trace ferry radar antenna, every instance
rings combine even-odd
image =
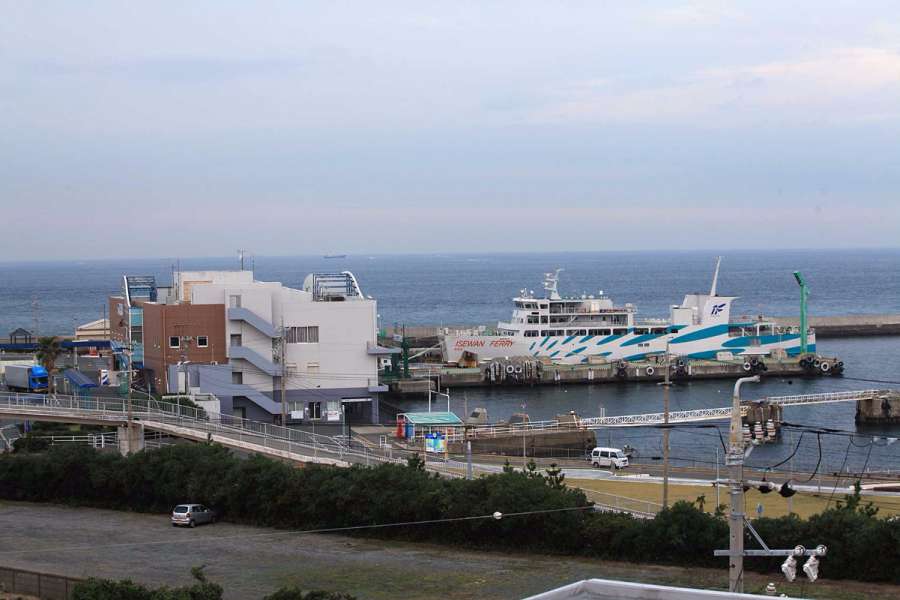
[[[565,269],[557,268],[553,273],[545,273],[544,288],[548,294],[548,299],[560,299],[560,296],[558,292],[559,273]]]
[[[722,256],[717,257],[716,265],[712,282],[709,296],[714,298],[717,294],[717,283],[719,272],[720,265]]]

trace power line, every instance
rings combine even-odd
[[[102,549],[188,543],[242,539],[284,535],[300,535],[334,533],[372,529],[434,524],[481,520],[500,520],[504,518],[588,510],[594,510],[594,505],[589,506],[504,513],[497,512],[492,514],[427,520],[351,526],[305,530],[272,531],[263,533],[213,537],[209,538],[191,538],[179,540],[167,540],[121,543],[102,545],[59,547],[47,547],[36,549],[0,551],[0,555],[13,555],[52,551],[60,552],[71,551],[94,551]]]

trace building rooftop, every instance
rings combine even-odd
[[[450,412],[412,412],[410,413],[401,413],[397,416],[403,416],[409,422],[415,425],[431,425],[454,426],[460,426],[464,424],[459,417],[454,413]]]

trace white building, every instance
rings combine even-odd
[[[175,272],[172,292],[176,301],[197,304],[221,304],[226,312],[225,333],[229,365],[173,365],[169,381],[179,382],[178,371],[189,373],[190,386],[220,398],[224,412],[251,419],[271,421],[281,413],[281,393],[283,384],[288,404],[289,423],[312,420],[340,422],[345,412],[348,419],[377,422],[378,416],[378,360],[387,350],[376,346],[377,309],[375,299],[364,297],[352,272],[313,274],[306,277],[302,291],[275,282],[255,281],[251,271]]]

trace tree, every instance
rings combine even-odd
[[[56,369],[56,361],[61,353],[62,349],[60,340],[57,336],[39,337],[37,344],[36,358],[47,371],[50,387],[50,392],[55,394],[55,385],[53,379],[53,375]]]

